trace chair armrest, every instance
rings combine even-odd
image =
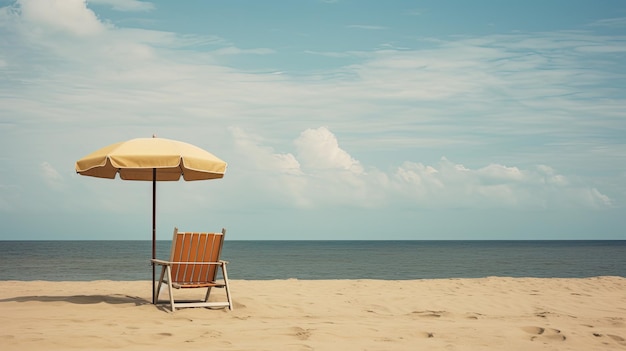
[[[168,261],[157,259],[151,259],[152,262],[157,264],[160,265],[171,265],[175,264],[186,265],[219,265],[228,263],[227,261],[223,261],[221,260],[218,262],[203,262],[175,261]]]
[[[218,261],[223,264],[227,264],[230,262],[223,260]]]
[[[160,265],[171,265],[173,262],[166,261],[158,259],[151,259],[151,262]]]

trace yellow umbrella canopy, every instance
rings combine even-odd
[[[100,149],[78,160],[75,166],[76,172],[82,175],[103,178],[114,179],[118,173],[121,179],[126,180],[152,181],[153,189],[152,224],[152,259],[156,254],[156,181],[179,181],[181,176],[187,181],[199,180],[218,179],[223,177],[228,164],[214,155],[200,148],[190,144],[174,140],[152,137],[154,138],[139,138],[113,144]],[[155,269],[153,264],[153,303],[155,303]]]
[[[100,149],[84,157],[76,162],[76,172],[82,175],[113,179],[119,173],[121,179],[127,180],[164,181],[178,181],[182,175],[185,181],[223,178],[226,169],[227,163],[210,153],[196,146],[183,142],[161,138],[138,138],[127,141],[116,143]],[[153,179],[153,169],[156,169],[156,179]]]

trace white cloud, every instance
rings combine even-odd
[[[614,28],[621,28],[619,29],[626,27],[626,17],[619,17],[615,18],[611,18],[598,20],[588,25],[591,26],[605,27]]]
[[[281,154],[275,153],[271,148],[260,146],[261,141],[258,136],[254,136],[247,133],[242,129],[237,127],[231,127],[230,130],[235,141],[235,145],[244,152],[249,159],[254,161],[255,168],[262,171],[270,171],[278,173],[297,175],[301,174],[300,165],[293,155],[289,153],[285,154]]]
[[[298,152],[298,157],[306,168],[317,170],[335,169],[342,170],[346,170],[356,174],[363,174],[363,167],[344,150],[340,148],[336,137],[325,127],[321,127],[317,129],[306,129],[295,142]]]
[[[229,176],[237,178],[237,182],[241,184],[241,191],[254,194],[248,199],[254,201],[264,201],[266,206],[275,203],[285,205],[294,202],[296,206],[309,206],[309,200],[300,196],[306,188],[306,181],[297,159],[290,153],[276,153],[271,147],[263,146],[263,141],[259,136],[251,134],[238,127],[230,127],[230,131],[235,143],[236,159],[231,161],[229,168],[236,169],[229,172]]]
[[[609,207],[613,206],[613,201],[606,195],[601,193],[599,190],[595,188],[590,188],[588,194],[588,201],[593,203],[596,207]]]
[[[504,182],[512,180],[517,181],[524,181],[524,174],[516,167],[508,167],[501,165],[495,164],[491,164],[481,169],[477,170],[477,175],[487,183],[493,183]]]
[[[408,160],[388,174],[371,166],[366,173],[361,163],[340,147],[335,135],[324,126],[317,129],[307,129],[296,139],[295,144],[298,151],[295,157],[292,153],[282,154],[276,153],[273,149],[261,146],[262,140],[249,136],[239,129],[234,129],[234,137],[242,153],[247,156],[246,162],[254,162],[259,172],[265,175],[256,179],[258,188],[272,188],[284,200],[292,199],[293,205],[310,207],[329,206],[381,207],[394,206],[449,208],[498,208],[503,207],[527,209],[596,208],[611,206],[612,202],[610,198],[596,189],[579,182],[573,182],[546,165],[539,165],[531,169],[525,169],[497,164],[490,164],[482,168],[472,169],[460,164],[456,164],[443,157],[437,165],[426,165]]]
[[[428,166],[407,162],[398,168],[395,178],[398,182],[397,187],[399,193],[412,194],[408,197],[414,203],[421,206],[433,205],[437,207],[483,208],[500,207],[535,209],[597,208],[611,206],[611,201],[608,196],[582,183],[571,182],[563,175],[558,174],[552,169],[544,165],[537,166],[533,169],[522,170],[516,167],[493,164],[477,169],[470,169],[458,164],[454,164],[443,157],[437,166]]]
[[[105,25],[100,21],[92,10],[88,9],[84,0],[63,0],[59,1],[47,0],[20,0],[17,2],[23,20],[31,24],[36,30],[44,32],[51,31],[60,31],[77,36],[88,36],[101,33],[105,30]]]

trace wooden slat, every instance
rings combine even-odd
[[[182,257],[181,252],[183,245],[184,235],[181,235],[181,233],[176,233],[174,237],[174,241],[172,244],[172,249],[170,261],[175,262],[180,262]],[[180,265],[176,264],[172,266],[171,270],[172,274],[172,280],[177,282],[178,277],[178,273]]]
[[[219,238],[217,234],[213,234],[210,239],[211,239],[211,245],[205,253],[205,260],[209,262],[214,262],[218,260],[214,258],[214,253],[216,250],[215,246]],[[206,276],[206,281],[211,282],[215,280],[215,274],[217,267],[216,265],[212,265],[207,267]]]
[[[179,261],[183,262],[188,261],[189,252],[191,247],[191,243],[192,237],[189,233],[181,233],[182,237],[182,245],[180,248],[179,257],[180,257]],[[172,278],[174,282],[186,282],[187,268],[190,265],[184,264],[179,264],[176,273],[174,273]]]
[[[212,251],[210,260],[213,261],[219,261],[220,259],[222,246],[224,238],[224,237],[221,233],[217,233],[214,245],[213,252]],[[217,273],[218,267],[219,266],[211,266],[213,267],[213,271],[211,273],[211,278],[214,282],[215,281]]]
[[[194,246],[192,252],[190,252],[189,261],[196,262],[203,262],[203,255],[205,250],[206,244],[206,233],[194,233]],[[202,282],[201,275],[202,269],[203,271],[203,266],[198,266],[194,265],[192,268],[191,273],[185,283],[195,283]]]
[[[201,257],[198,261],[207,262],[205,257],[208,250],[210,250],[211,240],[210,241],[211,235],[210,233],[206,233],[203,240],[202,250],[198,252],[199,257]],[[201,283],[208,283],[207,277],[207,273],[211,265],[203,265],[198,267],[199,268],[198,273],[196,278],[196,282]]]

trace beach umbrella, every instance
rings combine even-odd
[[[153,138],[139,138],[113,144],[100,149],[82,158],[76,162],[75,169],[78,174],[94,177],[113,179],[118,175],[122,180],[151,181],[153,193],[152,220],[152,259],[156,258],[156,181],[178,181],[182,177],[186,181],[218,179],[223,177],[226,171],[227,163],[214,155],[196,146],[184,142],[161,138],[157,138],[153,136]],[[153,303],[155,303],[155,268],[153,263]]]

